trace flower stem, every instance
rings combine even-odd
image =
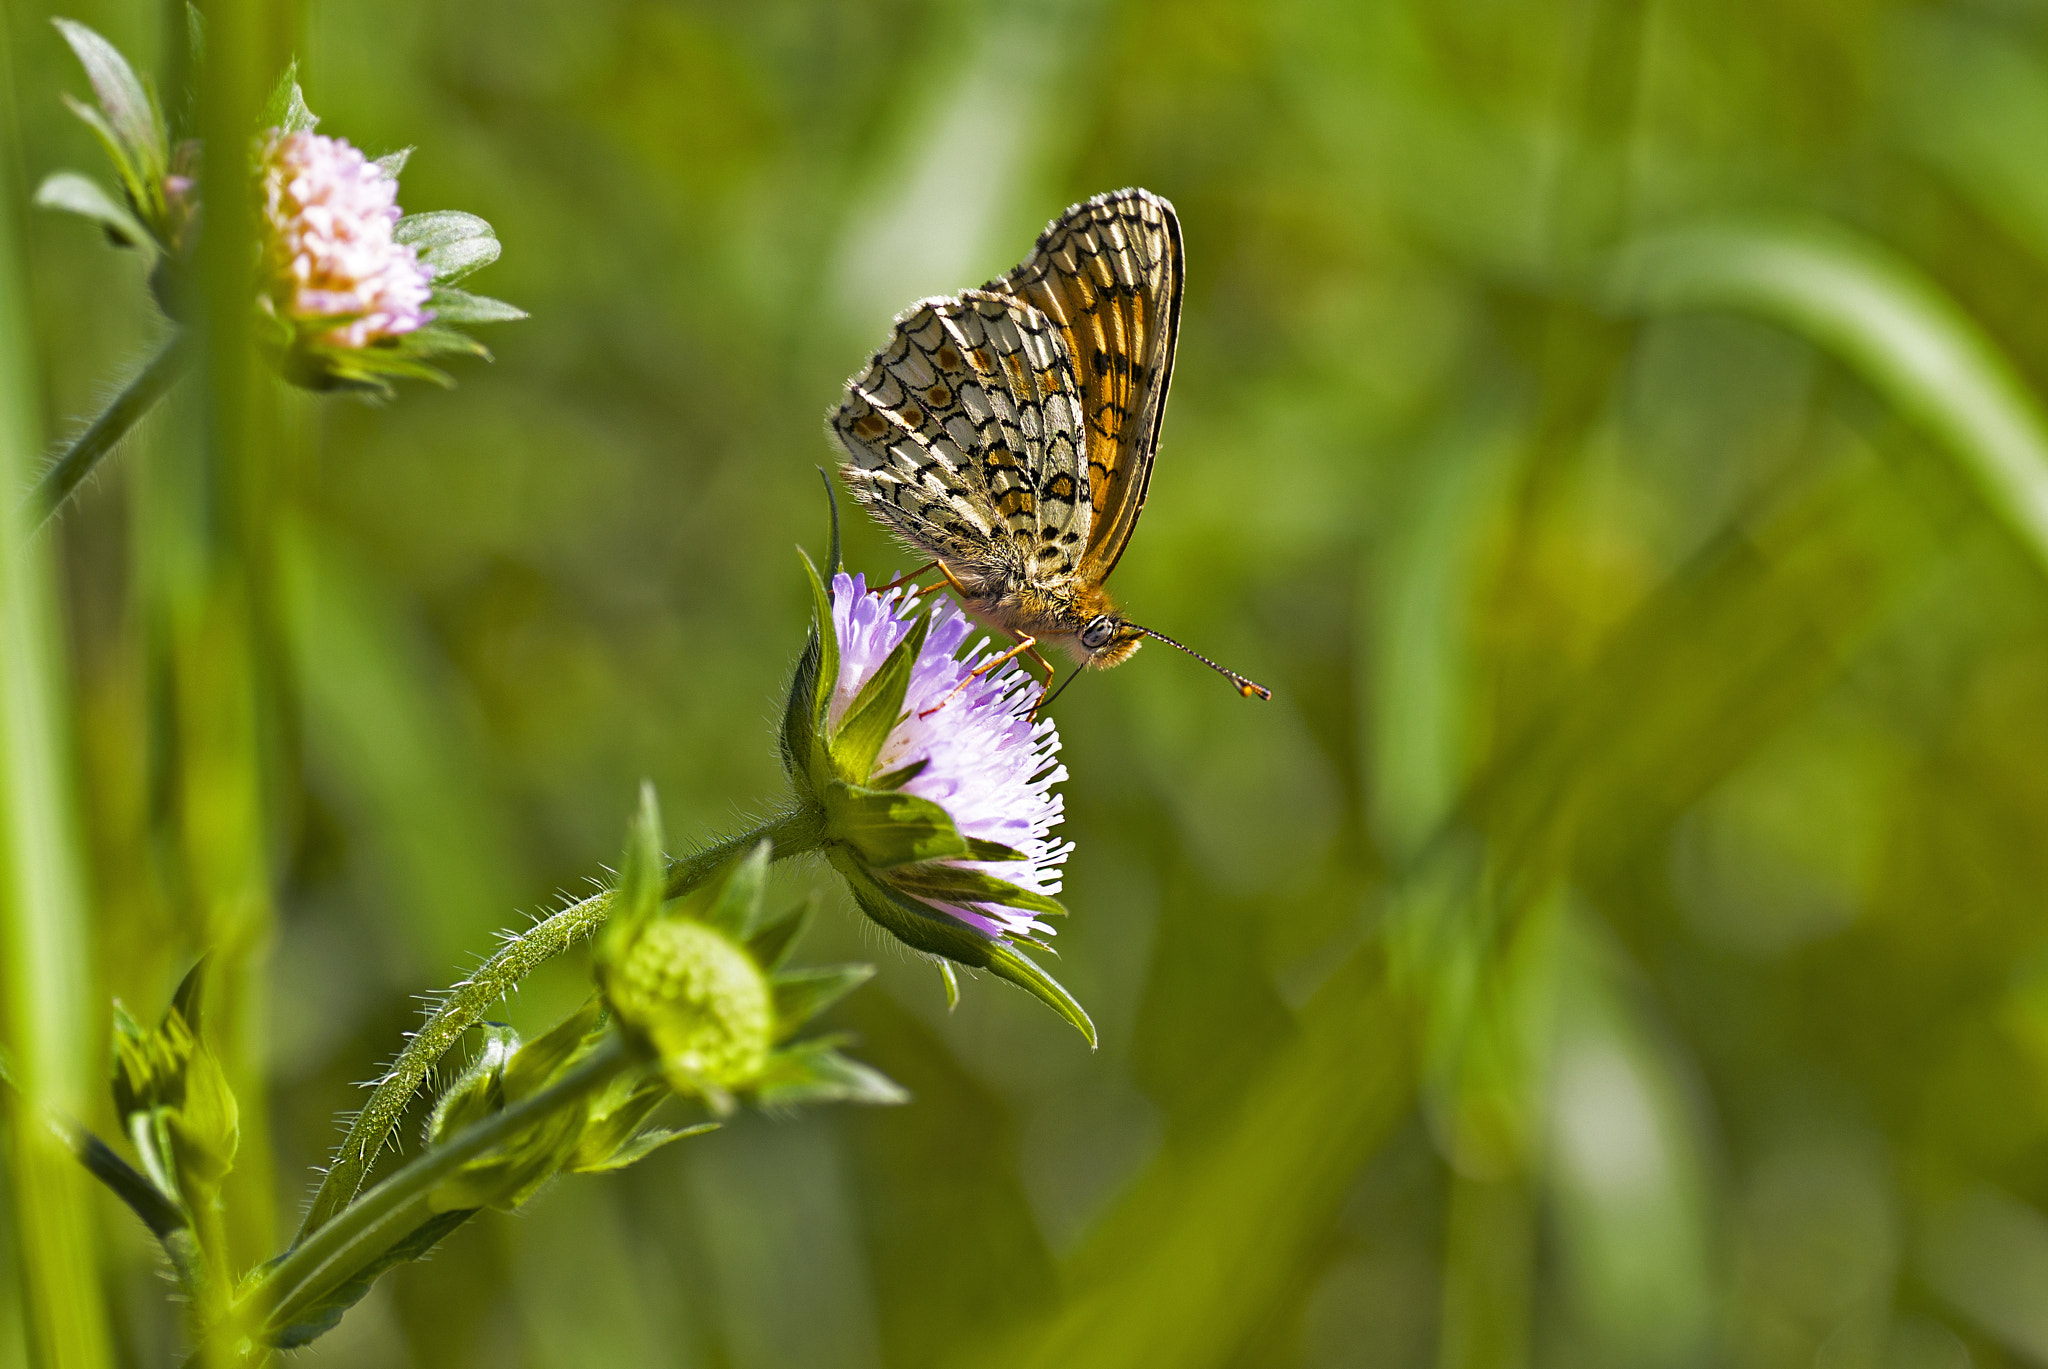
[[[567,907],[511,939],[469,977],[451,989],[381,1077],[347,1133],[308,1210],[293,1248],[303,1245],[350,1203],[414,1094],[435,1063],[496,1003],[536,968],[580,942],[606,921],[613,892],[606,890]],[[816,849],[822,837],[822,821],[810,810],[797,810],[737,836],[718,841],[669,864],[664,896],[672,898],[700,886],[730,859],[765,839],[773,843],[773,858],[778,860]]]
[[[432,1191],[456,1169],[539,1122],[584,1101],[635,1062],[624,1040],[615,1033],[546,1089],[458,1133],[380,1183],[276,1263],[239,1299],[222,1324],[195,1352],[191,1363],[204,1363],[207,1354],[252,1352],[236,1348],[241,1338],[252,1337],[263,1345],[430,1218]]]
[[[24,523],[39,530],[98,463],[186,372],[197,354],[186,333],[175,334],[148,364],[39,479],[24,504]]]

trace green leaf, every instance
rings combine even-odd
[[[728,866],[722,877],[702,897],[702,910],[696,914],[700,920],[739,941],[746,941],[758,924],[765,883],[774,845],[765,839]]]
[[[119,51],[91,28],[66,18],[52,20],[83,66],[105,117],[106,128],[125,154],[139,179],[152,186],[161,181],[168,165],[168,134],[154,98]],[[147,204],[150,200],[138,195],[138,202]]]
[[[64,93],[60,96],[67,108],[93,131],[113,165],[118,179],[132,204],[142,206],[154,204],[156,183],[147,180],[137,167],[115,131],[98,109]]]
[[[525,311],[502,301],[469,293],[458,289],[442,287],[433,289],[428,305],[437,322],[444,324],[479,324],[522,320],[530,317]]]
[[[944,960],[936,961],[939,970],[949,1012],[957,1009],[960,999],[960,991],[957,973],[950,962]]]
[[[297,64],[295,59],[286,69],[266,102],[261,118],[262,126],[289,134],[312,130],[320,120],[308,108],[297,80]]]
[[[547,1086],[589,1048],[602,1033],[603,999],[594,993],[575,1011],[542,1036],[521,1046],[511,1057],[502,1074],[503,1099],[509,1104],[531,1096]]]
[[[604,1160],[568,1167],[571,1173],[604,1173],[626,1168],[660,1148],[673,1142],[719,1130],[721,1123],[707,1122],[687,1127],[670,1129],[654,1128],[636,1134],[615,1149]]]
[[[502,1109],[504,1100],[502,1082],[503,1069],[521,1047],[520,1037],[509,1025],[484,1022],[485,1038],[483,1047],[435,1102],[426,1131],[427,1143],[433,1145]]]
[[[1093,1049],[1098,1041],[1091,1019],[1069,993],[1032,961],[1003,941],[992,939],[888,886],[834,848],[827,856],[846,878],[856,902],[868,916],[911,947],[970,967],[987,969],[1039,998],[1083,1034]]]
[[[840,521],[836,500],[836,494],[830,475],[823,466],[817,468],[823,482],[828,504],[829,524],[828,549],[826,563],[828,575],[836,575],[843,567]]]
[[[1046,895],[1030,891],[981,870],[940,863],[902,865],[890,871],[888,882],[916,896],[952,903],[982,902],[1017,908],[1053,916],[1065,916],[1067,911],[1060,903]]]
[[[885,774],[871,778],[864,787],[880,791],[893,791],[898,790],[924,772],[929,766],[929,758],[924,758]]]
[[[791,1108],[802,1105],[843,1102],[871,1105],[896,1105],[908,1102],[910,1094],[878,1071],[840,1055],[828,1040],[801,1043],[771,1057],[754,1092],[758,1106],[769,1109]]]
[[[637,811],[629,824],[612,901],[597,952],[600,962],[620,955],[624,946],[660,909],[666,876],[666,861],[663,853],[664,837],[657,793],[651,781],[642,780]]]
[[[800,1028],[873,976],[876,968],[866,964],[847,964],[836,966],[809,968],[776,974],[771,981],[775,1015],[776,1042],[786,1040]]]
[[[492,354],[483,344],[454,329],[430,325],[402,335],[390,349],[375,348],[365,349],[352,355],[370,357],[385,354],[404,357],[423,357],[459,354],[475,356],[490,360]]]
[[[59,171],[48,176],[36,190],[33,201],[36,206],[75,214],[99,223],[121,245],[140,249],[154,256],[159,248],[155,238],[123,203],[118,201],[98,183],[83,174],[71,171]]]
[[[404,216],[393,226],[393,239],[399,243],[413,246],[423,253],[461,242],[477,239],[495,239],[495,231],[487,221],[475,215],[459,211],[431,211]]]
[[[502,247],[495,235],[464,238],[422,249],[419,254],[421,262],[432,270],[434,281],[443,286],[450,285],[496,261],[502,253]]]
[[[817,894],[814,890],[807,899],[782,916],[764,924],[747,942],[747,951],[762,969],[771,973],[779,969],[787,959],[795,943],[814,915],[818,904]]]
[[[839,725],[827,741],[837,774],[848,783],[863,784],[872,772],[880,750],[903,716],[905,699],[917,658],[928,632],[929,615],[921,615],[849,705]]]
[[[1737,221],[1699,225],[1639,241],[1620,255],[1611,283],[1614,299],[1626,307],[1659,311],[1710,308],[1750,312],[1774,321],[1833,351],[1943,447],[1977,486],[1991,509],[2011,526],[2036,560],[2048,566],[2048,422],[2015,367],[1978,324],[1917,268],[1879,245],[1832,224]]]
[[[389,176],[396,179],[401,175],[413,152],[414,147],[407,147],[375,159],[375,164]]]
[[[993,943],[987,968],[993,973],[1023,988],[1049,1006],[1083,1035],[1092,1050],[1098,1047],[1097,1033],[1089,1016],[1076,1000],[1055,980],[1033,961],[1007,944]]]

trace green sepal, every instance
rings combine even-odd
[[[794,1035],[797,1030],[872,977],[876,968],[866,964],[845,964],[837,966],[813,967],[775,974],[771,979],[775,1018],[775,1040],[778,1044]]]
[[[957,973],[949,961],[941,959],[935,962],[939,971],[949,1013],[956,1010],[959,1004],[961,995]]]
[[[908,686],[929,628],[929,617],[921,614],[848,706],[841,723],[831,733],[828,745],[836,775],[847,783],[862,784],[872,772],[882,746],[902,718]]]
[[[871,1105],[896,1105],[909,1101],[908,1092],[873,1068],[843,1056],[835,1048],[838,1039],[822,1038],[797,1044],[772,1056],[753,1094],[757,1105],[765,1109],[786,1109],[804,1105],[843,1102]]]
[[[430,324],[401,335],[387,344],[357,350],[353,355],[373,355],[383,350],[402,358],[414,359],[452,355],[468,355],[490,360],[492,355],[484,344],[457,330]],[[329,326],[329,320],[322,319],[323,328]]]
[[[666,877],[666,865],[663,849],[665,841],[656,790],[651,781],[642,780],[637,810],[629,825],[611,905],[597,952],[600,961],[620,953],[626,940],[659,911]]]
[[[527,312],[505,302],[450,287],[438,287],[432,290],[427,306],[433,313],[436,322],[443,324],[481,324],[522,320],[529,317]]]
[[[821,649],[819,636],[814,630],[809,636],[792,677],[779,740],[784,769],[797,795],[808,803],[815,801],[812,776],[814,752],[820,750],[815,725],[817,687]]]
[[[660,1148],[674,1142],[719,1130],[722,1124],[716,1122],[706,1122],[682,1128],[653,1128],[634,1134],[602,1160],[582,1165],[564,1166],[567,1172],[592,1174],[610,1172],[628,1167]]]
[[[857,903],[865,914],[910,947],[973,968],[987,969],[1039,998],[1083,1034],[1093,1049],[1097,1043],[1095,1028],[1085,1012],[1065,989],[1020,952],[882,883],[837,847],[827,855],[844,876]]]
[[[826,574],[837,575],[843,569],[841,530],[835,490],[832,484],[830,475],[824,467],[816,467],[823,483],[828,503],[829,527]]]
[[[435,211],[402,217],[393,227],[394,241],[416,248],[421,262],[432,269],[435,284],[449,286],[498,259],[502,249],[492,226],[480,217],[459,211]]]
[[[993,942],[988,970],[1024,989],[1051,1007],[1082,1034],[1092,1050],[1098,1047],[1098,1037],[1091,1019],[1079,1003],[1054,979],[1033,961],[1005,942]]]
[[[516,1031],[506,1024],[484,1023],[485,1044],[435,1102],[426,1129],[426,1143],[431,1146],[503,1109],[503,1071],[522,1044]]]
[[[772,974],[786,962],[797,941],[814,915],[818,905],[817,895],[813,893],[786,913],[765,923],[748,939],[746,946],[748,953],[763,970]]]
[[[593,994],[575,1011],[542,1036],[519,1047],[502,1070],[502,1085],[505,1104],[515,1103],[538,1093],[552,1082],[591,1046],[601,1034],[604,1004],[600,996]]]
[[[837,839],[849,843],[871,869],[885,869],[930,860],[963,859],[986,861],[1025,860],[1023,853],[997,843],[966,837],[955,828],[951,816],[941,805],[914,795],[836,781],[826,784],[823,800],[829,829]]]
[[[168,130],[155,98],[121,53],[95,30],[73,20],[55,17],[52,21],[83,66],[99,104],[97,112],[66,96],[66,103],[101,136],[136,207],[151,216],[161,212],[161,183],[169,164]]]
[[[892,884],[915,896],[952,903],[991,903],[1053,916],[1065,916],[1067,911],[1059,902],[1046,895],[1030,891],[981,870],[944,863],[928,863],[897,867],[889,876]]]
[[[261,118],[262,128],[278,130],[287,135],[310,131],[317,126],[319,118],[311,113],[297,79],[297,64],[295,59],[287,67],[266,101]]]
[[[96,181],[76,171],[58,171],[46,177],[34,194],[33,202],[37,207],[75,214],[98,223],[117,245],[135,248],[152,257],[160,250],[157,240],[133,213]]]
[[[395,180],[401,175],[415,148],[409,146],[376,158],[374,162],[384,173]]]
[[[239,1108],[219,1061],[200,1036],[205,957],[183,977],[170,1005],[155,1028],[143,1028],[117,1001],[114,1006],[114,1067],[112,1088],[115,1106],[153,1181],[168,1196],[192,1206],[208,1202],[233,1164],[239,1141]]]
[[[365,1296],[378,1278],[394,1266],[425,1257],[441,1240],[475,1214],[476,1207],[436,1213],[319,1300],[306,1308],[291,1325],[278,1329],[264,1338],[270,1347],[288,1350],[306,1345],[335,1327],[345,1313]]]
[[[746,942],[758,925],[768,871],[774,844],[765,838],[742,856],[728,864],[722,876],[710,886],[707,895],[700,896],[698,919],[739,942]]]
[[[807,554],[799,548],[812,594],[814,616],[813,633],[819,645],[818,670],[812,682],[811,719],[810,732],[814,735],[822,730],[840,671],[840,654],[830,593]],[[809,761],[808,749],[802,759]]]
[[[925,771],[930,763],[929,758],[924,758],[867,781],[865,788],[883,791],[898,791]]]

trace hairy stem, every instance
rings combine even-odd
[[[189,369],[197,352],[186,333],[175,334],[139,374],[41,476],[25,502],[24,524],[40,529],[97,464]]]
[[[261,1353],[260,1347],[434,1215],[430,1201],[433,1190],[459,1167],[558,1112],[582,1103],[633,1063],[633,1054],[615,1033],[548,1088],[464,1130],[424,1154],[361,1197],[317,1233],[303,1241],[264,1274],[235,1305],[220,1327],[194,1355],[195,1364],[208,1352]],[[246,1337],[256,1342],[244,1350],[237,1344]]]
[[[612,892],[607,890],[569,906],[513,938],[469,977],[451,989],[376,1084],[350,1127],[307,1212],[293,1248],[303,1245],[354,1199],[377,1156],[432,1066],[496,1003],[536,968],[582,941],[603,924],[609,914]],[[664,897],[676,897],[701,885],[728,861],[764,839],[772,841],[774,860],[816,849],[821,837],[820,819],[807,810],[781,816],[745,833],[719,841],[669,864]]]

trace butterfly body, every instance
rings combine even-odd
[[[1133,188],[1076,204],[1048,226],[1023,264],[980,288],[918,302],[897,319],[889,342],[849,384],[827,427],[849,457],[842,471],[855,497],[911,548],[932,558],[975,615],[1010,632],[1025,649],[1058,644],[1083,665],[1104,669],[1123,662],[1151,632],[1120,617],[1103,585],[1130,538],[1145,501],[1170,377],[1180,309],[1183,255],[1179,224],[1168,201]],[[1266,691],[1226,671],[1247,693]]]

